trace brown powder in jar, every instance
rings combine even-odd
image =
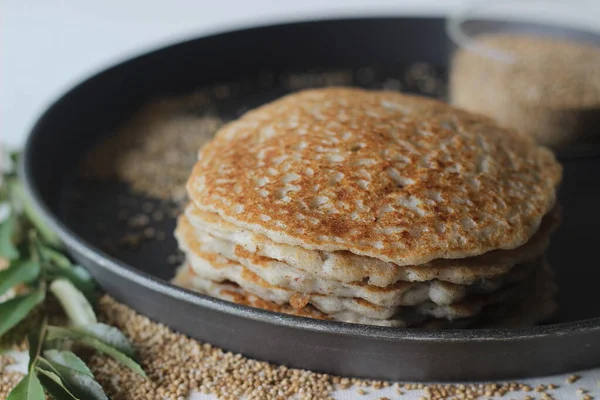
[[[597,131],[600,121],[600,49],[594,45],[556,39],[514,34],[479,35],[475,43],[483,48],[513,57],[511,61],[499,59],[489,54],[465,48],[458,50],[452,60],[450,74],[450,99],[453,104],[473,112],[481,113],[498,120],[501,124],[533,137],[541,144],[557,149],[574,142],[585,142],[597,140],[600,135]]]

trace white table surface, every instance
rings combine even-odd
[[[277,0],[222,0],[218,1],[176,0],[165,1],[121,0],[106,0],[94,2],[85,0],[0,0],[0,140],[12,147],[20,147],[36,117],[61,93],[87,76],[121,60],[157,47],[183,39],[236,27],[258,25],[264,23],[336,16],[412,14],[442,15],[459,6],[461,0],[305,0],[301,1]],[[600,369],[580,373],[584,377],[575,385],[562,385],[554,394],[555,399],[577,399],[576,387],[587,388],[592,396],[600,396],[600,387],[596,384],[600,377]],[[368,395],[362,396],[353,389],[335,393],[337,399],[376,399],[380,397],[398,398],[392,389],[378,391],[370,390]],[[531,384],[564,382],[565,376],[525,381]],[[192,399],[212,399],[212,396],[193,394]],[[417,399],[422,394],[415,392],[403,397]],[[600,11],[600,0],[596,2],[596,11]],[[20,368],[27,359],[21,355],[22,362]]]

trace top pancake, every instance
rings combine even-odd
[[[512,249],[524,244],[537,230],[543,216],[554,206],[556,190],[563,172],[551,152],[512,131],[501,128],[488,118],[468,113],[434,100],[390,92],[373,92],[356,89],[330,88],[299,92],[254,110],[222,128],[213,140],[203,147],[187,186],[191,199],[200,210],[217,213],[225,220],[277,242],[324,251],[344,250],[402,265],[419,265],[438,258],[461,258],[478,255],[496,249]]]

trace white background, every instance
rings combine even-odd
[[[442,14],[458,5],[461,0],[198,0],[5,0],[0,0],[0,139],[13,147],[22,144],[24,137],[36,118],[47,105],[68,88],[87,76],[109,65],[138,53],[182,39],[236,27],[286,20],[308,19],[317,17],[345,15],[380,15],[410,13]]]
[[[283,21],[339,16],[418,14],[443,15],[460,7],[463,0],[177,0],[0,0],[0,142],[6,142],[12,147],[21,145],[28,130],[44,108],[64,91],[87,76],[123,59],[183,39],[233,28]],[[568,4],[566,11],[558,14],[562,20],[579,15],[596,17],[592,21],[600,21],[600,0],[546,0],[546,2]],[[484,4],[522,1],[518,0],[469,0]],[[537,6],[535,15],[547,13],[549,7]],[[528,0],[529,3],[544,3],[544,0]]]

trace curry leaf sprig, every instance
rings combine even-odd
[[[4,216],[0,223],[0,340],[51,296],[57,299],[69,320],[68,326],[57,326],[49,324],[45,316],[40,323],[27,327],[27,338],[29,346],[29,359],[28,372],[9,395],[7,400],[44,400],[47,395],[57,400],[108,400],[105,392],[83,360],[74,353],[78,349],[86,347],[110,356],[145,378],[145,373],[136,360],[135,352],[130,342],[117,328],[97,322],[94,310],[98,295],[93,279],[85,269],[75,264],[66,256],[58,238],[41,220],[27,198],[15,171],[15,167],[18,163],[18,153],[11,153],[10,158],[11,166],[2,170],[0,189],[0,207],[4,208]]]

